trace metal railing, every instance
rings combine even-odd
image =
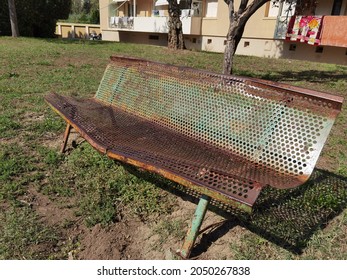
[[[109,23],[109,27],[111,28],[128,29],[133,29],[134,25],[134,17],[110,17]]]
[[[288,27],[289,22],[291,17],[285,16],[280,16],[278,17],[277,18],[275,30],[274,37],[276,39],[285,39]]]

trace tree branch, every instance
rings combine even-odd
[[[242,14],[243,12],[246,8],[248,4],[249,0],[241,0],[240,6],[239,7],[238,14]]]
[[[269,2],[269,0],[255,0],[252,2],[245,8],[240,16],[241,17],[247,21],[257,10],[267,2]],[[241,3],[240,6],[242,3],[241,1]]]
[[[229,20],[232,21],[234,17],[234,0],[224,0],[224,1],[228,6],[229,12],[228,10],[229,14]]]

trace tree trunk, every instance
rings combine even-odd
[[[169,20],[168,25],[169,29],[168,34],[168,48],[175,49],[185,49],[184,39],[183,36],[182,23],[180,19],[180,15],[181,13],[178,3],[177,5],[177,0],[169,0]]]
[[[223,0],[228,5],[229,19],[230,23],[227,38],[226,46],[224,55],[223,72],[225,74],[232,74],[233,70],[233,65],[234,55],[236,51],[238,45],[242,37],[244,30],[246,24],[249,18],[262,6],[267,2],[271,0],[251,0],[253,1],[245,0],[241,0],[239,5],[239,9],[235,12],[234,5],[235,0]]]
[[[243,23],[238,19],[234,19],[234,20],[230,22],[229,32],[228,30],[226,45],[224,53],[223,72],[225,74],[232,74],[233,70],[233,68],[234,56],[238,45],[242,37],[245,25],[245,23]]]
[[[19,37],[19,33],[17,17],[16,9],[15,4],[15,0],[8,0],[9,11],[10,21],[11,25],[12,37]]]

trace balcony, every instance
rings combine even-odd
[[[319,43],[317,44],[324,46],[347,47],[347,28],[345,28],[347,25],[347,16],[324,16],[321,23],[321,32],[319,38]],[[288,29],[290,18],[286,17],[278,17],[274,37],[276,39],[286,39],[286,36]]]
[[[282,16],[278,16],[277,19],[275,30],[274,38],[277,39],[284,39],[286,38],[286,34],[288,29],[288,25],[289,23],[290,17]]]
[[[111,30],[126,31],[140,32],[157,33],[168,33],[168,17],[162,16],[156,17],[109,17],[109,27]],[[183,33],[186,35],[201,35],[201,17],[191,17],[185,16],[181,18],[183,29]]]
[[[323,20],[323,27],[321,39],[321,45],[343,47],[347,48],[347,16],[325,16]]]

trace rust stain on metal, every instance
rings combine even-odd
[[[174,174],[170,172],[155,166],[143,163],[143,162],[128,158],[115,153],[109,151],[107,154],[109,157],[135,166],[158,174],[168,179],[180,184],[193,190],[201,194],[207,195],[216,200],[249,213],[251,213],[252,209],[252,205],[250,204],[248,205],[243,202],[235,200],[232,197],[228,197],[222,194],[204,187],[195,184],[183,178],[179,175]]]
[[[110,157],[159,174],[196,192],[249,212],[264,185],[284,189],[299,186],[309,178],[321,150],[336,117],[341,108],[342,98],[327,94],[263,80],[215,74],[209,72],[126,57],[112,57],[101,84],[94,98],[86,100],[78,100],[53,94],[47,96],[46,101],[63,119],[81,134],[94,148]]]

